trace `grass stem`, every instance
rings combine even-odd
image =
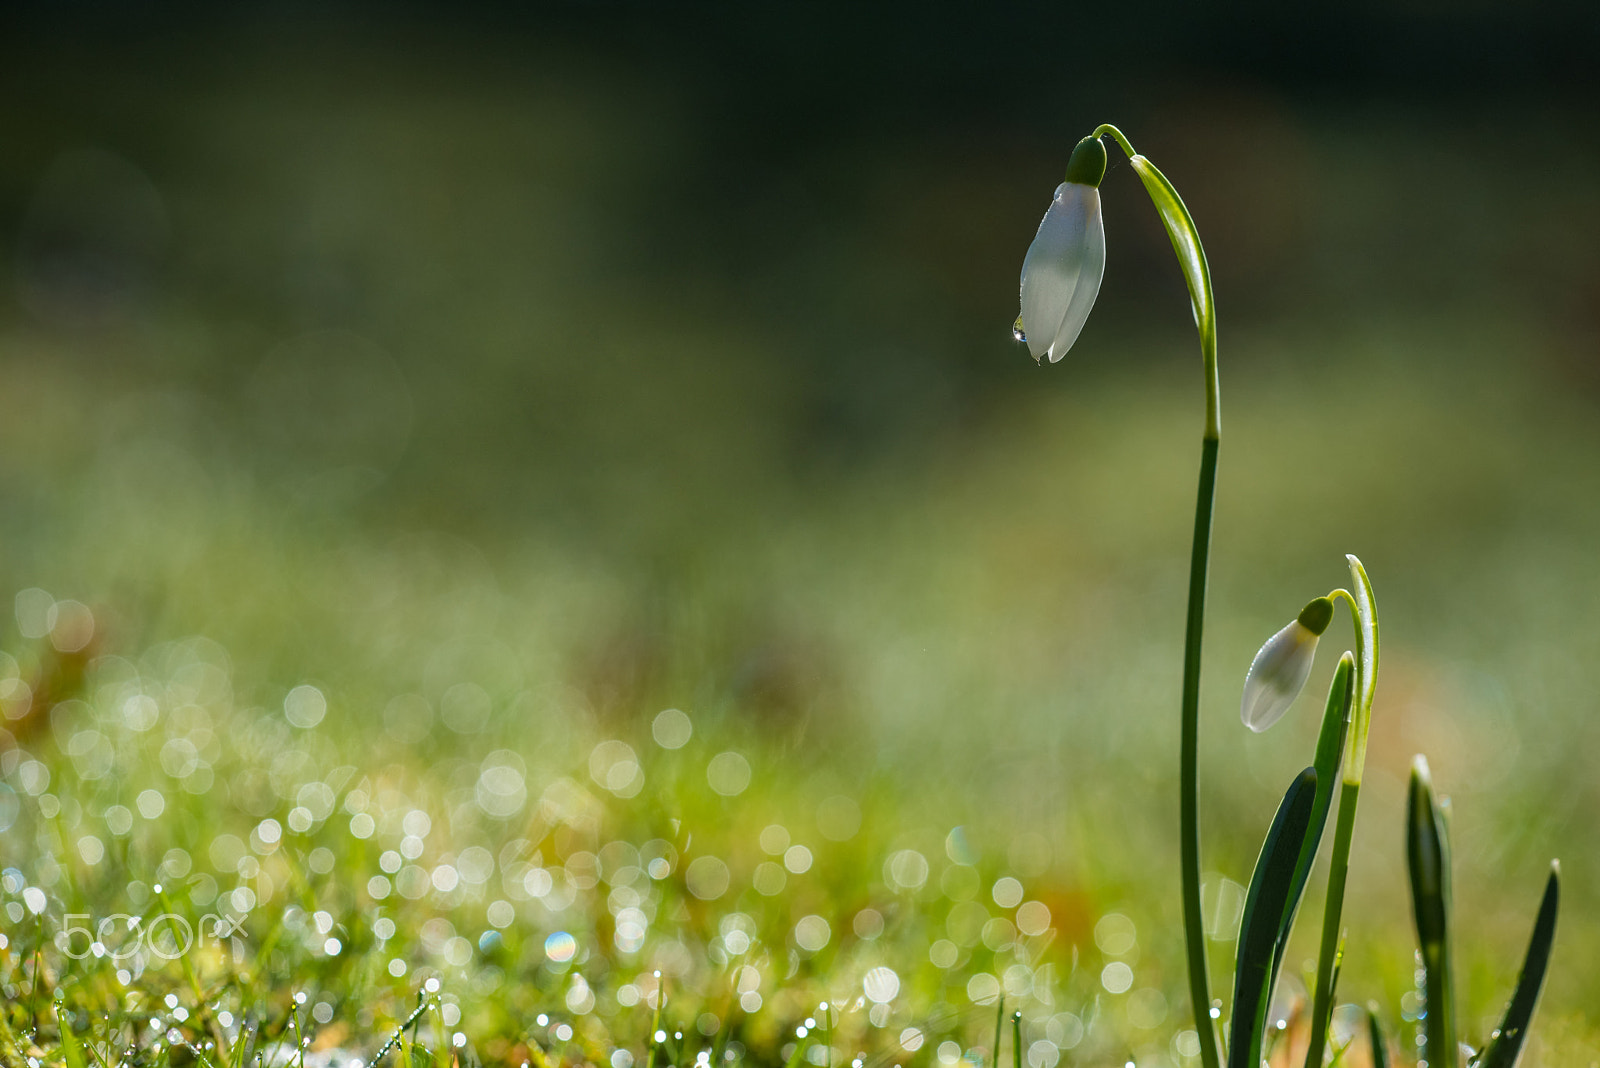
[[[991,1063],[994,1068],[999,1068],[1000,1062],[1000,1052],[1003,1033],[1005,998],[1003,993],[998,996],[995,1022],[994,1041],[991,1056]]]

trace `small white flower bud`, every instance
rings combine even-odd
[[[1065,182],[1060,185],[1029,249],[1022,268],[1020,294],[1021,314],[1013,330],[1017,339],[1026,342],[1033,357],[1058,362],[1076,340],[1092,308],[1101,284],[1105,261],[1105,244],[1098,185],[1105,169],[1106,153],[1099,140],[1091,137],[1080,142],[1069,163]]]
[[[1331,620],[1333,604],[1326,598],[1318,598],[1307,605],[1298,618],[1271,637],[1255,655],[1245,680],[1241,705],[1241,719],[1246,726],[1258,733],[1266,730],[1280,719],[1301,693],[1310,674],[1319,637]]]

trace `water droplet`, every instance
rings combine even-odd
[[[1022,318],[1019,316],[1014,322],[1012,331],[1013,337],[1017,342],[1026,342],[1027,339]]]

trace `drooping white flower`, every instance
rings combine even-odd
[[[1280,719],[1302,691],[1310,673],[1318,640],[1332,619],[1333,605],[1327,598],[1318,598],[1306,606],[1298,618],[1272,636],[1255,655],[1245,680],[1241,705],[1241,718],[1245,726],[1256,732],[1265,731]]]
[[[1105,169],[1106,153],[1098,139],[1086,138],[1074,149],[1064,182],[1057,189],[1022,266],[1020,294],[1021,314],[1013,333],[1025,342],[1036,361],[1047,355],[1051,362],[1059,361],[1077,339],[1098,295],[1105,264],[1105,241],[1098,186]]]

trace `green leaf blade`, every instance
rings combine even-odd
[[[71,1017],[59,997],[55,1004],[55,1011],[60,1037],[61,1050],[66,1068],[87,1068],[87,1062],[82,1048],[74,1031]]]
[[[1142,155],[1133,155],[1129,161],[1145,187],[1165,227],[1185,278],[1203,346],[1214,352],[1215,343],[1214,303],[1205,253],[1192,217],[1173,185],[1151,161]]]
[[[1369,1007],[1367,1013],[1368,1036],[1370,1053],[1373,1068],[1389,1068],[1389,1052],[1388,1047],[1379,1018],[1373,1008]]]
[[[1432,785],[1427,761],[1420,754],[1414,761],[1407,801],[1407,856],[1414,917],[1424,970],[1424,1007],[1422,1042],[1418,1057],[1436,1068],[1456,1068],[1459,1061],[1452,971],[1450,861],[1448,829]]]
[[[1359,673],[1359,712],[1364,717],[1370,715],[1376,687],[1379,662],[1379,635],[1374,593],[1365,568],[1357,557],[1346,554],[1353,580],[1353,597],[1355,601],[1361,663]]]
[[[1552,948],[1559,908],[1559,864],[1553,863],[1515,990],[1495,1036],[1479,1060],[1477,1068],[1515,1068],[1525,1042],[1542,989]]]
[[[1247,894],[1241,927],[1235,978],[1232,1028],[1228,1045],[1230,1068],[1259,1068],[1266,1014],[1269,1006],[1278,935],[1284,914],[1293,912],[1294,873],[1309,831],[1319,775],[1314,767],[1307,767],[1296,776],[1285,794],[1264,841]]]
[[[1347,652],[1338,663],[1328,696],[1313,765],[1317,776],[1316,792],[1308,832],[1296,865],[1289,897],[1292,906],[1280,919],[1271,980],[1276,981],[1301,899],[1315,860],[1331,809],[1339,764],[1342,758],[1351,715],[1353,691],[1354,658]]]

